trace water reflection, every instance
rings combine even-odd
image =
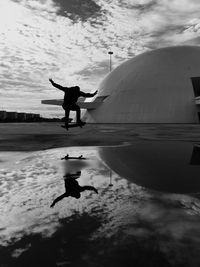
[[[200,144],[194,144],[193,149],[193,150],[190,162],[191,165],[200,165]]]
[[[86,160],[85,156],[84,158],[83,155],[81,155],[77,157],[72,157],[68,155],[70,154],[65,155],[67,156],[61,158],[61,160],[68,160],[73,159],[82,160]]]
[[[104,157],[107,166],[99,159],[98,149],[89,147],[77,147],[53,149],[25,155],[20,155],[18,167],[13,170],[13,163],[7,168],[0,170],[0,188],[1,192],[0,219],[0,266],[88,266],[121,266],[125,264],[137,266],[200,266],[200,231],[199,227],[200,211],[200,200],[189,195],[183,195],[167,194],[146,189],[136,185],[133,179],[138,173],[131,175],[132,167],[147,167],[147,176],[153,168],[158,165],[161,158],[168,155],[168,157],[161,160],[163,166],[169,162],[176,161],[178,156],[180,162],[177,166],[184,162],[189,167],[199,170],[199,166],[193,164],[196,152],[192,144],[185,143],[177,145],[171,142],[166,142],[167,146],[155,142],[147,143],[142,141],[130,147],[119,148],[100,148],[102,157],[110,155],[112,159]],[[81,198],[71,197],[59,202],[53,210],[49,206],[54,199],[63,193],[63,183],[69,191],[69,180],[74,187],[74,181],[82,186],[89,185],[99,190],[98,196],[91,191],[85,192]],[[117,168],[126,169],[130,168],[130,179],[124,179],[116,174]],[[107,167],[111,159],[117,166],[113,170]],[[66,150],[73,159],[61,160],[62,155],[66,155]],[[82,153],[88,160],[76,160]],[[123,160],[131,162],[128,168]],[[175,153],[177,148],[181,150],[179,155]],[[140,158],[141,162],[133,161]],[[151,163],[157,158],[152,167]],[[148,165],[142,164],[150,161]],[[64,175],[66,180],[61,179]],[[108,185],[113,185],[112,189]],[[163,176],[165,171],[163,167]]]
[[[186,142],[164,141],[136,141],[131,146],[119,147],[107,147],[99,148],[99,154],[103,161],[114,171],[121,176],[126,178],[139,185],[152,189],[160,191],[178,193],[183,193],[200,192],[200,145]]]
[[[96,188],[92,186],[87,185],[83,186],[80,186],[76,179],[78,179],[81,175],[81,171],[77,171],[76,173],[68,173],[64,176],[65,192],[56,198],[53,202],[50,207],[54,207],[56,203],[62,200],[63,198],[68,197],[80,198],[82,192],[87,191],[94,191],[97,195],[98,193],[98,192]]]

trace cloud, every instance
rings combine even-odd
[[[148,190],[131,183],[112,172],[112,179],[113,187],[109,187],[109,176],[110,170],[103,164],[94,148],[67,147],[69,155],[78,156],[82,154],[88,159],[85,164],[79,166],[82,170],[81,176],[78,180],[81,185],[92,185],[98,188],[100,194],[96,195],[89,192],[84,192],[80,199],[69,198],[61,200],[53,209],[49,207],[53,200],[65,191],[64,182],[62,178],[64,171],[60,163],[60,158],[66,154],[66,148],[59,148],[42,151],[22,153],[18,152],[2,152],[1,156],[5,169],[0,169],[0,186],[1,192],[0,221],[1,229],[0,243],[13,257],[18,257],[27,250],[29,256],[34,250],[30,244],[36,233],[35,246],[43,240],[46,244],[55,242],[55,237],[62,233],[63,226],[70,228],[69,221],[74,230],[81,223],[80,219],[85,215],[94,217],[98,223],[96,228],[89,222],[89,232],[83,238],[87,243],[93,241],[96,249],[88,250],[93,263],[103,259],[104,264],[106,259],[116,260],[116,255],[121,252],[119,259],[130,256],[130,260],[142,264],[141,255],[148,255],[152,259],[152,266],[158,261],[177,266],[199,266],[199,255],[200,233],[199,226],[200,204],[199,199],[188,195],[166,194]],[[65,231],[66,241],[71,246]],[[78,167],[67,162],[74,169]],[[63,244],[63,234],[59,243]],[[134,249],[136,257],[132,257]],[[83,220],[83,225],[87,221]],[[99,250],[104,252],[99,254]],[[100,254],[100,258],[95,257]]]
[[[197,38],[193,38],[188,40],[183,43],[183,44],[188,45],[192,45],[196,46],[200,45],[200,37],[195,37]]]
[[[190,43],[198,44],[198,34],[200,26],[198,15],[200,4],[197,0],[166,0],[162,1],[150,0],[67,0],[1,0],[0,5],[0,56],[1,60],[0,85],[0,92],[4,91],[4,97],[10,99],[10,92],[14,95],[9,105],[15,105],[15,99],[20,92],[20,97],[30,92],[29,106],[33,104],[33,92],[37,95],[41,93],[41,98],[59,98],[64,96],[49,84],[48,78],[53,77],[57,83],[70,86],[78,84],[83,91],[90,91],[96,88],[109,70],[109,61],[108,50],[114,51],[112,59],[113,67],[118,66],[122,62],[142,52],[160,47]],[[25,98],[20,107],[24,106]],[[0,105],[4,105],[1,98]],[[40,103],[37,110],[41,110]]]
[[[100,15],[100,6],[99,6],[94,2],[96,1],[88,0],[67,0],[69,1],[61,0],[53,0],[54,3],[59,7],[57,13],[59,15],[66,17],[66,16],[75,21],[78,21],[79,19],[82,21],[87,21],[89,18]]]
[[[137,9],[142,13],[146,11],[149,12],[149,10],[158,4],[158,1],[156,0],[138,0],[134,1],[128,0],[129,1],[125,0],[123,0],[118,2],[119,4],[119,5],[129,8]]]

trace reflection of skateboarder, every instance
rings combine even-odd
[[[80,186],[76,180],[77,179],[80,177],[81,173],[81,171],[78,171],[78,172],[71,174],[70,173],[64,176],[65,180],[65,190],[66,192],[58,197],[54,200],[50,207],[54,207],[55,204],[63,199],[63,198],[68,197],[70,196],[78,199],[81,196],[80,193],[87,190],[93,191],[98,194],[98,192],[96,188],[92,186]]]
[[[64,87],[60,85],[55,83],[52,79],[49,79],[49,80],[53,86],[61,90],[65,93],[64,98],[64,102],[62,106],[65,111],[65,124],[66,128],[68,126],[69,114],[71,110],[76,111],[76,121],[79,125],[83,124],[80,117],[81,115],[80,108],[76,103],[79,97],[92,97],[96,95],[97,94],[97,90],[93,93],[85,93],[81,91],[79,86],[69,87]]]

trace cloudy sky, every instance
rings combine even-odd
[[[49,77],[53,78],[56,82],[66,86],[79,85],[83,91],[89,92],[95,90],[100,82],[109,71],[109,60],[108,51],[113,50],[113,67],[134,56],[145,51],[167,46],[187,44],[200,45],[200,0],[195,0],[0,0],[0,109],[40,113],[46,116],[58,116],[63,114],[62,108],[56,106],[40,105],[41,99],[63,98],[63,93],[52,87],[48,81]]]

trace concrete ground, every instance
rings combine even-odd
[[[60,127],[60,123],[50,122],[52,123],[0,123],[0,151],[33,151],[59,147],[74,146],[93,146],[114,145],[139,139],[155,140],[172,140],[189,141],[200,142],[200,124],[108,124],[88,124],[82,128],[72,128],[68,131]]]

